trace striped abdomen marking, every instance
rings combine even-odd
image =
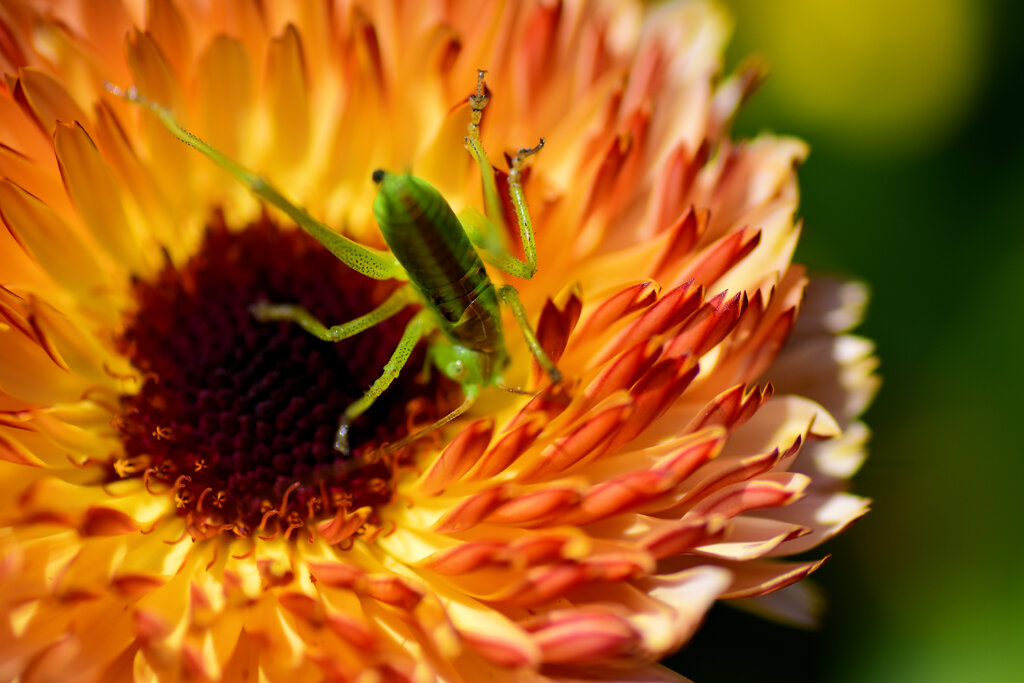
[[[378,172],[373,175],[380,187],[374,206],[374,213],[386,242],[408,274],[411,284],[417,289],[425,305],[437,314],[442,332],[452,340],[470,348],[486,352],[494,352],[504,347],[496,293],[480,258],[451,208],[438,191],[426,182],[413,176]]]

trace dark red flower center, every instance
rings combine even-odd
[[[438,387],[416,382],[423,355],[415,355],[404,372],[352,429],[352,455],[347,459],[332,448],[341,413],[380,375],[412,310],[340,343],[323,342],[289,322],[259,323],[247,309],[257,301],[299,303],[328,325],[347,321],[370,310],[387,296],[395,284],[369,280],[352,271],[305,234],[262,220],[237,233],[228,230],[220,218],[213,220],[198,251],[182,268],[168,264],[154,280],[135,283],[136,308],[121,337],[122,348],[145,378],[140,392],[122,397],[122,413],[115,422],[124,443],[124,455],[112,465],[111,477],[143,476],[153,494],[172,496],[194,539],[228,531],[265,536],[295,531],[314,520],[367,506],[376,508],[390,500],[397,454],[379,457],[383,446],[407,434],[411,424],[430,424],[442,402]]]

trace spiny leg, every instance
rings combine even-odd
[[[498,290],[499,295],[504,303],[511,309],[515,320],[519,326],[532,353],[546,374],[551,378],[552,382],[556,384],[560,382],[562,378],[561,373],[542,347],[528,319],[526,311],[515,288],[510,285],[503,285]]]
[[[416,314],[407,325],[399,342],[383,371],[361,398],[349,405],[346,409],[340,421],[335,440],[334,448],[346,456],[350,454],[349,433],[352,422],[370,407],[374,402],[392,383],[408,360],[416,344],[427,334],[434,329],[434,324],[430,311],[424,310]]]
[[[373,327],[396,314],[409,304],[417,300],[414,290],[406,285],[396,290],[379,306],[371,311],[348,322],[328,327],[318,320],[306,309],[294,304],[276,304],[265,302],[259,302],[250,306],[249,310],[259,322],[279,321],[292,321],[311,334],[325,341],[337,342]]]
[[[509,274],[529,280],[536,271],[537,257],[531,220],[521,183],[522,167],[526,158],[540,151],[544,144],[543,137],[535,147],[520,149],[513,161],[508,175],[510,195],[517,221],[526,261],[522,261],[507,252],[501,245],[501,236],[505,223],[504,212],[492,169],[479,136],[479,131],[483,110],[489,101],[484,80],[485,70],[478,70],[478,82],[475,94],[470,96],[471,119],[465,140],[465,146],[478,165],[481,176],[486,216],[471,207],[459,212],[459,219],[474,245],[481,250],[481,255],[485,261]]]
[[[388,252],[363,246],[335,232],[287,199],[262,177],[248,170],[181,126],[170,110],[142,96],[135,87],[124,90],[106,82],[106,87],[111,93],[148,109],[155,114],[167,130],[181,141],[189,145],[228,171],[255,194],[284,213],[350,268],[374,279],[393,279],[408,280],[407,275],[395,257]]]

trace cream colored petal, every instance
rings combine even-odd
[[[870,500],[847,493],[823,494],[811,493],[804,498],[786,507],[765,511],[765,516],[788,523],[801,525],[809,528],[811,533],[788,541],[779,547],[777,551],[769,555],[797,555],[815,547],[842,531],[869,510]]]
[[[845,487],[846,483],[859,469],[867,457],[867,443],[870,437],[870,431],[864,423],[858,421],[847,425],[842,436],[827,441],[807,444],[801,457],[796,465],[796,469],[808,473],[815,479],[816,487],[825,490]]]
[[[880,380],[875,373],[879,364],[873,343],[865,338],[847,335],[835,337],[822,334],[795,340],[778,358],[773,368],[773,380],[780,390],[808,396],[822,403],[842,422],[863,412],[879,388]]]
[[[660,614],[667,628],[662,631],[649,630],[649,645],[653,651],[668,652],[689,639],[699,626],[706,612],[714,601],[720,597],[730,584],[730,574],[726,569],[710,566],[702,566],[693,569],[635,580],[633,584],[640,592],[672,608],[671,612]]]
[[[696,547],[695,552],[717,558],[736,561],[749,560],[772,555],[780,548],[785,547],[784,554],[793,554],[798,551],[789,550],[794,544],[793,538],[805,538],[812,533],[810,529],[798,523],[789,523],[772,519],[765,519],[747,515],[743,515],[732,520],[722,541]]]
[[[799,439],[805,439],[811,435],[821,439],[838,436],[841,432],[834,419],[821,405],[800,396],[788,395],[776,395],[759,409],[749,420],[730,435],[724,450],[725,455],[743,455],[765,452],[775,448],[784,450]]]
[[[794,333],[795,337],[824,332],[836,334],[850,331],[862,321],[869,297],[868,287],[863,283],[815,275],[811,279],[802,304],[798,323]]]

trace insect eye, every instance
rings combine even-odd
[[[462,378],[466,372],[466,368],[464,364],[461,360],[454,360],[448,364],[445,374],[452,379],[457,380]]]
[[[382,169],[377,169],[373,171],[371,178],[375,184],[380,184],[383,180],[386,172]]]

